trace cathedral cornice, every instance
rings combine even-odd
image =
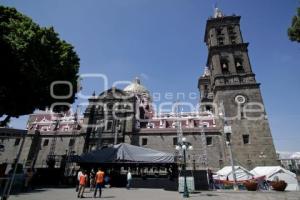
[[[216,79],[223,78],[227,78],[242,77],[255,77],[255,74],[253,73],[229,73],[227,74],[216,74],[214,77],[214,82]]]
[[[209,53],[217,53],[227,51],[227,52],[231,52],[238,49],[239,50],[247,51],[247,46],[248,48],[249,43],[240,43],[236,44],[228,44],[224,45],[210,46],[209,49]]]
[[[142,135],[147,136],[164,135],[176,135],[177,133],[175,128],[150,128],[152,129],[146,128],[142,128],[137,132],[129,133],[132,135]],[[183,128],[183,130],[182,130],[185,135],[198,135],[202,132],[201,128]],[[205,128],[204,131],[206,135],[219,135],[221,134],[220,130],[216,127],[212,128],[211,127],[209,128]]]
[[[213,88],[214,93],[218,92],[216,91],[232,90],[248,89],[252,89],[255,88],[255,89],[260,87],[260,83],[247,83],[243,84],[231,84],[217,85],[216,87],[216,84]]]

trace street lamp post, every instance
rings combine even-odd
[[[182,141],[180,141],[176,146],[176,150],[182,150],[183,152],[184,163],[183,164],[184,180],[184,190],[183,197],[188,199],[189,195],[187,184],[186,167],[186,151],[188,150],[192,150],[193,148],[191,144],[192,143],[187,142],[185,137],[184,139],[184,137],[183,136]]]
[[[234,183],[233,186],[234,190],[238,190],[237,180],[235,170],[234,162],[233,158],[232,149],[230,141],[228,141],[226,142],[229,148],[230,157],[232,170]]]

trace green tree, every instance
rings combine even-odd
[[[44,109],[51,106],[54,102],[61,102],[74,103],[75,97],[79,66],[79,59],[72,45],[60,39],[58,34],[54,31],[53,27],[41,27],[35,23],[28,17],[18,12],[16,9],[2,6],[0,6],[0,75],[0,117],[6,117],[1,121],[0,126],[6,125],[10,118],[32,113],[36,109]],[[72,94],[66,99],[56,99],[51,96],[50,91],[50,85],[55,81],[67,81],[73,85]],[[61,84],[54,86],[54,93],[57,95],[69,95],[69,86]],[[56,111],[67,109],[65,106],[56,106]]]
[[[297,15],[296,15],[293,17],[291,27],[288,28],[288,35],[291,41],[295,41],[300,42],[300,6],[298,9]]]

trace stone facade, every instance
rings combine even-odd
[[[224,166],[223,144],[223,140],[221,135],[218,129],[211,129],[205,129],[205,141],[209,139],[209,143],[206,142],[207,164],[202,156],[204,152],[202,138],[200,132],[202,131],[199,129],[183,129],[183,136],[191,143],[193,147],[193,151],[188,151],[188,168],[197,169],[204,169],[208,166],[212,168],[220,168]],[[141,129],[136,134],[139,139],[139,146],[141,146],[158,150],[171,153],[178,154],[178,153],[175,149],[178,139],[178,135],[175,129]],[[125,142],[130,144],[132,135],[127,135],[125,138]]]
[[[78,133],[74,136],[69,132],[60,132],[58,136],[53,132],[48,132],[46,133],[42,132],[39,134],[36,132],[30,132],[26,138],[27,142],[24,148],[30,147],[28,151],[27,162],[27,166],[33,165],[37,168],[44,168],[48,167],[47,160],[49,156],[51,149],[51,144],[55,141],[55,148],[53,154],[54,159],[55,157],[55,163],[54,167],[57,168],[61,167],[62,162],[66,155],[81,155],[82,153],[84,142],[84,135]],[[73,144],[73,148],[69,147]]]
[[[177,125],[181,124],[183,135],[193,145],[194,150],[189,152],[188,167],[196,169],[204,169],[208,167],[217,168],[223,167],[226,157],[224,153],[223,137],[220,131],[220,128],[216,126],[216,120],[212,113],[208,111],[203,112],[179,113],[170,112],[168,113],[157,113],[152,109],[150,93],[142,86],[139,80],[135,79],[132,84],[128,86],[123,90],[112,88],[102,93],[98,96],[94,96],[89,100],[90,104],[86,110],[84,116],[84,123],[82,131],[86,132],[85,147],[85,152],[123,142],[154,149],[177,154],[175,147],[179,140]],[[122,110],[122,118],[114,116]]]
[[[84,142],[84,136],[86,135],[81,133],[82,119],[76,115],[78,113],[55,113],[49,110],[38,112],[29,116],[28,125],[27,123],[28,133],[26,139],[28,144],[24,148],[29,148],[28,153],[26,160],[26,166],[33,166],[37,168],[43,168],[49,166],[49,161],[52,160],[53,167],[58,168],[62,165],[65,160],[72,156],[78,155],[82,154]]]
[[[93,95],[93,97],[89,99],[89,105],[86,110],[84,114],[83,126],[82,133],[85,134],[85,139],[84,152],[88,152],[92,150],[119,143],[124,141],[125,134],[134,132],[135,127],[136,100],[135,96],[130,95],[125,92],[121,90],[116,88],[112,88],[111,90],[105,91],[98,96]]]
[[[49,159],[53,158],[53,168],[59,168],[67,162],[65,161],[73,156],[82,154],[85,138],[85,134],[81,134],[81,126],[82,120],[74,114],[69,113],[59,114],[48,110],[44,111],[40,111],[30,115],[27,126],[28,130],[21,130],[6,128],[0,128],[0,144],[3,148],[0,159],[0,163],[5,163],[12,164],[14,161],[24,139],[24,143],[19,161],[25,167],[45,168],[49,166]]]
[[[12,163],[14,162],[16,158],[20,148],[23,141],[24,139],[24,147],[26,146],[31,144],[27,144],[26,136],[27,132],[26,130],[15,129],[5,128],[0,128],[0,164],[5,163]],[[25,164],[26,160],[26,156],[28,152],[27,150],[23,148],[22,154],[21,154],[20,158],[20,162]]]

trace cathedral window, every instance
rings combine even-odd
[[[236,98],[236,103],[237,101],[239,108],[240,106],[240,120],[245,119],[244,106],[244,104],[246,101],[245,97],[241,96],[243,97]]]
[[[207,111],[211,111],[212,109],[213,108],[209,105],[206,105],[205,110]]]
[[[108,103],[107,106],[108,110],[112,110],[113,108],[113,103]]]
[[[244,113],[242,110],[241,115],[241,119],[244,119],[245,118]]]
[[[231,133],[226,133],[225,138],[226,136],[226,142],[231,142]]]
[[[217,37],[218,45],[224,45],[224,37]]]
[[[236,34],[234,30],[234,27],[232,26],[230,26],[227,28],[229,37],[231,44],[236,44],[236,37],[237,39]]]
[[[166,128],[170,128],[170,123],[167,121],[166,120],[165,126]]]
[[[177,145],[178,144],[178,140],[177,137],[173,137],[173,145]]]
[[[97,110],[98,114],[102,114],[104,110],[103,107],[104,106],[98,106]]]
[[[69,143],[69,147],[73,146],[75,143],[75,139],[70,139]]]
[[[106,129],[107,131],[111,131],[112,130],[112,126],[113,122],[111,121],[107,121],[106,124]]]
[[[216,28],[216,36],[218,44],[219,45],[224,45],[224,34],[222,32],[222,28],[218,28],[217,30]]]
[[[243,144],[249,144],[250,143],[249,136],[248,134],[246,135],[241,136],[243,137]]]
[[[206,137],[206,144],[207,146],[212,145],[212,137]]]
[[[222,70],[228,70],[228,66],[227,63],[222,63]]]
[[[223,29],[220,28],[216,29],[216,32],[217,36],[224,35],[222,34],[222,30]]]
[[[243,72],[244,72],[243,64],[243,60],[240,58],[235,58],[235,64],[236,70],[238,73]]]
[[[145,145],[147,145],[148,139],[146,138],[142,138],[142,143],[143,147]]]
[[[234,29],[234,27],[232,26],[228,26],[228,32],[230,35],[234,35],[235,34]]]
[[[198,121],[195,120],[193,125],[194,127],[198,127]]]
[[[221,61],[221,68],[223,73],[225,73],[229,72],[228,61],[224,59],[222,60]]]
[[[19,138],[15,139],[15,141],[14,146],[18,146],[20,142],[20,138]]]
[[[49,142],[49,139],[45,139],[43,143],[43,146],[48,146]]]
[[[232,44],[236,44],[236,36],[230,36],[231,45]]]

